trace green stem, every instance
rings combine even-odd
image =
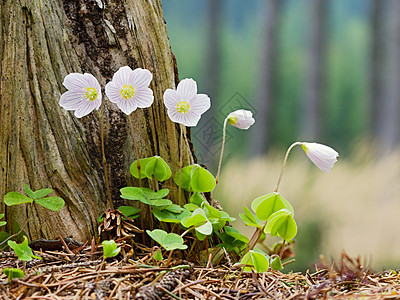
[[[141,201],[140,204],[141,214],[140,218],[141,228],[143,230],[142,235],[142,240],[144,246],[145,244],[145,218],[147,218],[147,214],[144,208],[144,205]]]
[[[133,120],[128,116],[129,123],[129,127],[130,127],[133,140],[135,149],[137,164],[138,173],[139,181],[139,187],[142,187],[141,176],[141,169],[139,155],[137,141],[135,136]]]
[[[221,150],[219,162],[218,169],[216,177],[216,185],[214,189],[212,197],[211,204],[214,202],[216,193],[217,187],[219,180],[220,173],[222,162],[224,149],[226,137],[226,127],[228,119],[227,117],[224,121],[223,130],[223,137]]]
[[[182,238],[189,232],[194,229],[196,228],[193,226],[191,227],[185,231],[180,235]]]
[[[293,147],[294,147],[301,144],[300,142],[296,142],[292,144],[288,149],[285,156],[281,172],[275,189],[274,192],[278,192],[278,191],[285,168],[285,167],[289,154]]]
[[[259,239],[267,224],[267,222],[265,222],[264,226],[260,229],[261,228],[257,228],[249,242],[243,254],[241,259],[242,259],[244,255],[255,247]],[[285,167],[289,154],[293,147],[302,143],[298,142],[294,142],[288,149],[285,156],[281,172],[275,189],[274,192],[278,192],[279,187],[282,179],[285,168]],[[282,246],[283,248],[285,244],[285,240]],[[283,253],[283,251],[282,250],[281,253],[281,257]]]
[[[251,250],[253,250],[262,234],[267,224],[267,222],[266,221],[264,225],[261,229],[259,228],[256,229],[248,244],[241,257],[239,261],[243,258],[245,254]]]
[[[112,198],[110,190],[110,186],[109,182],[108,173],[107,162],[105,154],[104,137],[104,104],[102,101],[101,108],[101,124],[100,129],[101,127],[101,145],[102,157],[104,174],[106,187],[106,190],[111,210],[114,210],[113,205]]]

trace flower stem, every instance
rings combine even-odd
[[[184,125],[180,124],[180,150],[179,167],[179,183],[178,200],[178,204],[181,205],[181,188],[182,176],[183,158],[183,126]]]
[[[108,174],[107,162],[105,154],[104,137],[104,104],[102,101],[101,108],[101,126],[100,124],[101,130],[101,145],[102,157],[104,174],[106,187],[106,190],[111,210],[114,210],[113,205],[110,189]]]
[[[180,235],[182,238],[189,232],[194,229],[196,228],[193,226],[191,227],[185,231]]]
[[[239,261],[243,258],[245,254],[251,250],[255,249],[254,248],[257,244],[267,224],[267,222],[265,222],[264,226],[261,228],[257,228],[254,233],[249,242],[246,248],[243,252],[241,257]]]
[[[142,187],[141,176],[141,169],[139,156],[138,147],[135,135],[133,119],[128,116],[129,127],[130,127],[136,155],[139,181],[139,187]],[[144,206],[142,202],[140,205],[141,212],[142,212],[140,220],[141,220],[141,229],[143,230],[142,235],[142,241],[144,245],[145,243],[145,232],[144,234],[145,226],[145,220],[147,220],[147,208],[145,211]]]
[[[172,255],[174,250],[171,250],[168,257],[166,264],[166,266],[170,266],[169,265],[172,259]]]
[[[216,177],[216,185],[214,189],[212,197],[211,204],[213,204],[215,198],[217,187],[219,180],[220,173],[222,162],[224,149],[226,136],[226,127],[228,119],[227,117],[224,121],[223,130],[223,137],[221,150],[219,162],[218,169]]]
[[[283,240],[283,244],[282,242],[280,253],[279,256],[282,261],[282,259],[283,255],[285,246],[286,240]]]
[[[141,176],[141,169],[139,155],[137,141],[135,136],[133,120],[128,116],[129,121],[129,125],[130,127],[133,140],[136,154],[137,165],[139,181],[139,187],[142,187]]]
[[[301,144],[300,142],[295,142],[289,147],[286,153],[282,167],[282,169],[275,189],[274,192],[278,192],[278,191],[285,168],[285,167],[289,154],[293,147],[294,147]]]

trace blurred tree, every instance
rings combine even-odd
[[[71,72],[88,72],[93,74],[103,86],[121,66],[142,67],[149,69],[153,75],[151,86],[155,96],[155,101],[151,108],[135,111],[133,120],[141,158],[160,154],[176,171],[178,164],[180,127],[169,120],[162,99],[164,90],[175,86],[178,79],[176,65],[169,43],[160,0],[108,0],[106,6],[100,1],[33,0],[25,1],[5,0],[0,2],[0,85],[1,89],[0,100],[0,200],[9,191],[21,191],[23,182],[35,189],[50,187],[66,201],[66,207],[56,214],[35,205],[23,205],[5,208],[2,202],[1,212],[6,209],[8,224],[18,221],[30,238],[68,236],[84,241],[97,232],[97,217],[107,208],[100,142],[100,114],[95,112],[78,119],[58,105],[61,94],[65,89],[62,85],[64,76]],[[133,183],[128,167],[135,158],[127,117],[109,101],[105,101],[106,127],[105,147],[109,166],[114,206],[120,205],[119,188]],[[185,130],[184,135],[184,163],[188,164],[194,161]],[[170,194],[173,199],[177,199],[177,188]]]
[[[371,103],[371,112],[370,114],[373,136],[381,148],[393,149],[400,141],[400,17],[400,1],[396,0],[374,0],[372,12],[372,28],[373,36],[372,41],[371,94],[372,98]]]
[[[323,131],[324,123],[322,118],[325,100],[324,85],[325,55],[325,47],[326,27],[325,21],[327,17],[327,0],[311,0],[307,2],[309,9],[309,21],[307,58],[305,81],[304,98],[302,102],[300,123],[300,135],[302,139],[309,140],[314,140],[319,139]]]
[[[260,77],[256,107],[257,120],[253,128],[251,154],[254,155],[263,155],[266,151],[269,145],[270,139],[270,135],[269,128],[271,128],[272,114],[275,105],[274,90],[276,75],[277,49],[278,40],[279,24],[280,11],[282,6],[282,0],[266,0],[268,1],[263,1],[262,26],[264,34],[262,37],[263,41],[263,50],[261,54],[260,71]]]
[[[381,45],[383,44],[384,36],[380,33],[381,29],[380,26],[383,21],[383,13],[382,6],[379,0],[373,0],[372,4],[371,15],[371,62],[370,81],[370,127],[370,132],[372,138],[376,137],[377,133],[378,124],[378,116],[382,114],[378,111],[380,111],[381,107],[378,102],[380,98],[382,82],[381,74],[383,73],[382,67],[384,66],[380,63],[383,61],[383,53]]]
[[[221,18],[223,11],[222,9],[224,0],[208,0],[208,26],[206,64],[205,90],[212,100],[216,100],[218,96],[218,90],[220,78],[220,70],[221,66],[220,62],[221,52]],[[213,132],[218,130],[216,129],[214,124],[217,117],[217,111],[218,107],[215,102],[206,113],[203,118],[209,120],[210,124],[208,128],[211,131],[204,135],[204,143],[206,148],[204,152],[204,162],[206,162],[212,166],[216,161],[216,157],[214,154],[215,140],[216,136],[220,141],[220,132]]]

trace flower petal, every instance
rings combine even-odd
[[[69,90],[62,94],[59,102],[60,106],[68,110],[75,110],[75,116],[79,118],[84,116],[88,114],[95,109],[97,109],[100,107],[102,98],[101,89],[100,85],[96,78],[91,74],[87,73],[83,74],[76,73],[72,73],[67,75],[64,79],[63,84]],[[97,98],[93,98],[94,95]],[[95,92],[92,90],[95,89]]]
[[[153,77],[152,73],[148,70],[146,69],[138,68],[134,70],[131,76],[131,80],[132,84],[135,88],[146,87],[148,87]]]
[[[87,79],[83,74],[77,73],[70,73],[64,78],[63,85],[69,90],[81,91],[86,89],[89,85]]]
[[[117,86],[121,88],[125,85],[129,83],[131,83],[131,81],[133,70],[128,66],[122,66],[124,67],[120,67],[118,71],[113,75],[112,82],[114,82]]]
[[[62,94],[59,102],[60,106],[67,110],[74,110],[78,109],[81,104],[85,101],[87,100],[84,94],[80,92],[70,91],[68,91]]]
[[[164,103],[168,110],[169,109],[176,109],[177,105],[177,104],[180,100],[179,101],[179,96],[176,90],[171,89],[167,89],[164,93],[163,100],[164,98]]]
[[[255,119],[253,118],[249,119],[241,120],[238,120],[236,127],[241,129],[245,129],[246,130],[255,123]]]
[[[118,103],[117,104],[121,111],[128,115],[129,115],[138,108],[137,104],[135,103],[137,102],[132,99],[124,99]]]
[[[199,94],[190,100],[190,109],[196,112],[196,113],[200,115],[207,111],[210,107],[211,105],[210,98],[205,94]]]
[[[188,101],[192,99],[196,96],[197,92],[197,86],[196,82],[192,79],[190,78],[180,81],[177,87],[177,91],[179,96],[179,99],[182,101]]]
[[[94,105],[97,104],[92,102],[92,101],[87,101],[76,110],[75,111],[74,115],[78,118],[80,118],[87,115],[94,110],[96,106]]]
[[[112,82],[108,82],[105,87],[105,92],[109,100],[114,103],[119,103],[119,102],[124,100],[124,99],[121,94],[121,89],[115,82],[111,81]]]
[[[92,87],[96,89],[97,93],[97,100],[98,98],[101,102],[102,96],[101,87],[98,81],[93,75],[89,73],[85,73],[84,76],[85,79],[88,83],[89,87]]]
[[[206,94],[197,94],[197,84],[192,78],[181,80],[178,85],[177,90],[169,89],[166,90],[163,97],[165,106],[166,106],[168,115],[172,121],[187,126],[196,126],[200,119],[202,113],[203,113],[209,109],[211,104],[210,99]],[[179,105],[179,111],[177,110]]]
[[[136,103],[137,107],[142,108],[146,108],[151,106],[154,100],[153,91],[149,88],[143,88],[136,91],[134,96],[133,99]]]
[[[183,125],[190,127],[196,126],[198,123],[202,115],[198,114],[192,110],[191,110],[186,114],[184,114],[183,121]]]
[[[152,79],[152,75],[149,70],[138,68],[133,70],[128,66],[122,67],[115,73],[111,82],[107,83],[105,90],[107,96],[111,102],[116,103],[119,108],[126,114],[128,115],[138,108],[143,108],[151,106],[154,100],[153,91],[148,86]]]
[[[184,121],[182,114],[180,113],[175,109],[168,109],[167,111],[168,115],[172,122],[179,123],[183,124],[183,119]]]

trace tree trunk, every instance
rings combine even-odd
[[[208,0],[208,22],[207,45],[206,70],[207,70],[205,78],[205,89],[212,100],[213,99],[217,99],[220,75],[220,67],[221,51],[220,47],[221,35],[221,18],[223,13],[223,9],[224,0]],[[202,162],[208,164],[209,167],[214,167],[217,161],[218,155],[214,155],[219,151],[221,145],[215,143],[215,133],[216,131],[219,138],[220,133],[214,121],[218,120],[217,111],[218,107],[214,104],[204,115],[205,120],[210,124],[210,134],[206,135],[204,141],[203,158]]]
[[[378,101],[380,97],[381,89],[381,85],[382,65],[381,63],[383,58],[382,56],[381,45],[383,44],[383,40],[384,36],[380,34],[381,25],[383,16],[382,15],[382,7],[380,1],[382,0],[373,0],[372,4],[371,15],[371,71],[369,72],[370,76],[370,95],[371,95],[369,108],[370,118],[370,133],[371,138],[376,138],[377,132],[378,116],[382,114],[378,111],[380,111],[381,107]]]
[[[160,0],[108,0],[105,5],[101,0],[6,0],[0,2],[0,55],[2,63],[0,67],[0,199],[9,191],[23,192],[23,182],[35,189],[50,187],[66,201],[66,205],[58,214],[37,206],[22,205],[5,208],[7,221],[11,224],[16,220],[32,239],[42,237],[69,236],[84,241],[96,232],[98,217],[108,206],[102,162],[100,138],[100,110],[78,119],[58,105],[61,94],[66,91],[62,84],[63,78],[71,72],[92,73],[103,86],[121,66],[128,65],[132,68],[140,67],[149,69],[154,76],[150,86],[154,92],[155,100],[151,108],[137,110],[129,116],[133,121],[140,157],[159,155],[169,163],[174,173],[178,167],[180,127],[169,120],[163,104],[163,93],[165,89],[175,87],[178,79],[176,63],[169,44]],[[105,146],[113,203],[116,208],[121,204],[119,188],[134,184],[129,171],[130,164],[136,159],[127,117],[113,104],[103,97],[105,108]],[[191,150],[188,131],[184,128],[184,165],[193,163],[194,157]],[[177,199],[177,190],[171,179],[164,184],[172,190],[169,199]]]
[[[270,138],[269,128],[272,128],[272,113],[274,106],[274,84],[276,76],[277,49],[279,24],[280,9],[282,5],[281,0],[268,0],[263,3],[263,26],[265,33],[263,37],[263,50],[261,59],[262,63],[261,64],[262,68],[260,74],[260,78],[256,109],[256,116],[257,120],[254,126],[255,134],[252,135],[252,155],[262,155],[266,153]]]
[[[371,85],[372,89],[371,112],[371,119],[373,136],[381,148],[390,149],[394,149],[400,141],[400,116],[399,118],[400,105],[400,20],[398,16],[400,12],[400,2],[396,0],[386,0],[384,1],[374,1],[373,11],[372,68]]]
[[[307,71],[305,86],[305,95],[302,107],[301,128],[301,138],[307,140],[315,140],[320,138],[323,129],[322,112],[324,100],[324,44],[326,12],[326,0],[312,0],[309,4],[310,12],[309,21],[310,19],[309,35]]]

